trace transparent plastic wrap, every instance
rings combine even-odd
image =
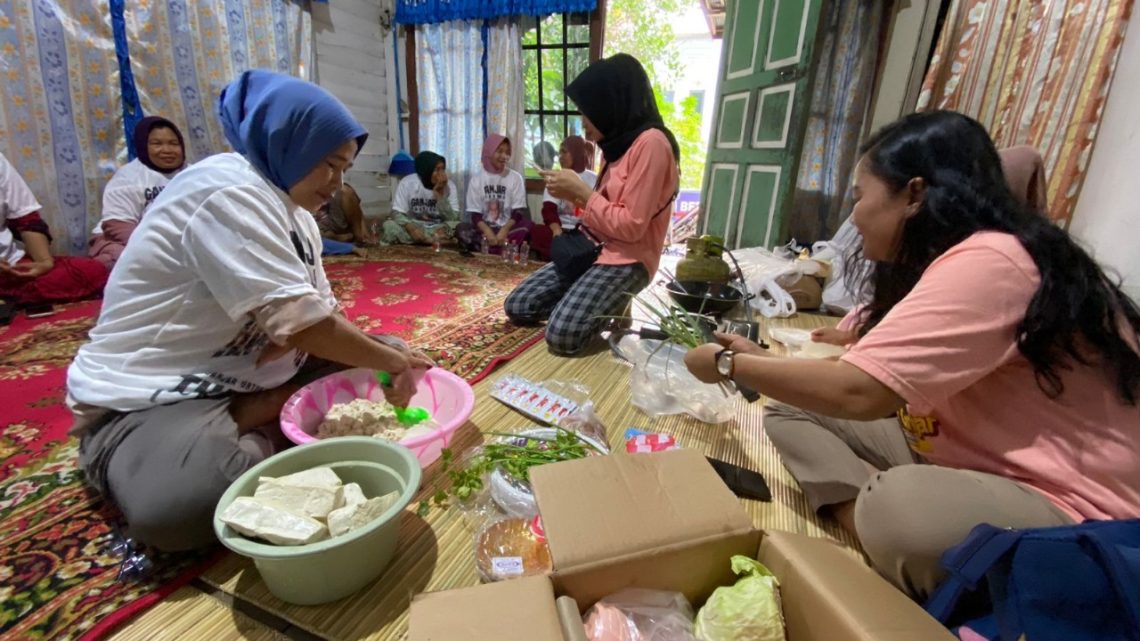
[[[682,593],[630,588],[600,599],[586,614],[584,620],[587,636],[590,641],[695,641],[693,634],[694,611]]]
[[[505,516],[528,519],[537,516],[538,508],[528,479],[530,467],[565,460],[610,453],[606,441],[597,439],[590,434],[563,427],[529,426],[489,436],[488,442],[466,452],[460,459],[448,463],[448,473],[452,485],[451,494],[471,525],[476,528]],[[597,429],[587,416],[576,420],[592,429]]]
[[[477,572],[484,583],[523,577],[549,574],[552,570],[552,562],[548,546],[538,518],[526,518],[509,517],[486,521],[478,531],[474,541]]]
[[[735,395],[727,393],[720,385],[702,383],[689,372],[684,363],[687,348],[671,343],[626,336],[618,343],[622,353],[634,366],[630,379],[631,402],[637,407],[651,417],[684,413],[704,422],[714,424],[726,422],[732,418]]]
[[[508,373],[498,377],[492,384],[490,393],[492,397],[531,418],[548,425],[560,425],[562,420],[574,414],[589,398],[590,388],[581,382],[557,380],[532,381],[512,373]]]

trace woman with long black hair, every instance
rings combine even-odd
[[[855,176],[853,221],[863,237],[862,255],[870,261],[870,271],[857,281],[867,303],[857,321],[857,341],[835,361],[771,358],[749,341],[721,336],[722,345],[704,345],[688,353],[686,365],[702,381],[734,379],[780,402],[765,408],[764,428],[815,509],[829,512],[858,537],[875,567],[916,599],[926,597],[943,576],[939,557],[979,523],[1016,528],[1060,525],[1087,519],[1118,519],[1140,516],[1140,310],[1068,234],[1016,199],[1008,187],[997,151],[982,125],[953,111],[912,114],[878,132],[864,145]]]
[[[603,243],[599,253],[580,274],[558,269],[559,258],[531,275],[510,294],[505,303],[505,312],[514,323],[525,324],[547,321],[545,336],[550,351],[562,355],[580,354],[598,333],[604,316],[622,313],[631,296],[645,287],[657,269],[670,217],[667,211],[677,191],[679,150],[675,137],[664,124],[657,109],[653,89],[641,64],[633,56],[619,54],[593,63],[566,87],[566,94],[581,111],[586,138],[600,146],[605,161],[595,189],[585,183],[573,168],[542,173],[549,195],[573,204],[580,222],[575,233],[586,233]]]

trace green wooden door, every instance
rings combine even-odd
[[[813,44],[823,0],[730,0],[727,9],[715,120],[710,142],[702,193],[701,232],[723,237],[729,247],[773,246],[785,242],[787,206],[793,189],[810,99]]]

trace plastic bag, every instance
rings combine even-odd
[[[607,434],[605,426],[597,415],[592,401],[586,401],[574,412],[560,421],[559,425],[563,428],[576,432],[603,444],[607,444]]]
[[[690,373],[683,362],[687,349],[672,343],[625,336],[618,345],[625,357],[634,364],[630,379],[631,403],[651,417],[684,413],[701,421],[714,424],[726,422],[733,417],[734,395],[727,394],[720,386],[701,382]]]
[[[600,600],[587,612],[584,621],[589,641],[695,641],[693,634],[693,610],[682,593],[631,588],[623,590]]]
[[[857,275],[847,274],[847,257],[861,246],[862,238],[849,217],[840,227],[832,239],[824,243],[817,243],[813,255],[831,263],[832,269],[824,288],[822,295],[824,309],[835,314],[845,314],[861,302],[853,298],[849,291],[849,280]],[[865,259],[859,262],[865,266],[869,263]]]
[[[745,575],[732,586],[717,588],[697,614],[695,626],[695,636],[701,641],[785,641],[785,628],[776,578],[762,563],[745,556],[737,555],[732,557],[731,564],[734,574]]]

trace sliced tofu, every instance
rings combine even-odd
[[[287,481],[291,477],[284,477],[277,479],[262,477],[254,494],[254,498],[283,506],[296,513],[316,519],[325,519],[334,510],[344,505],[343,486],[338,484],[334,486],[301,484]]]
[[[239,497],[227,507],[221,516],[222,521],[245,536],[262,539],[278,545],[302,545],[316,542],[328,538],[328,530],[325,525],[314,519],[293,512],[279,505],[252,497]]]
[[[348,483],[343,488],[343,497],[344,501],[343,506],[337,506],[341,507],[357,505],[365,503],[367,500],[359,484],[355,483]]]
[[[271,479],[286,485],[311,486],[318,486],[337,487],[342,485],[342,481],[333,470],[327,467],[317,467],[288,475]],[[262,477],[258,480],[263,481],[271,477]]]
[[[392,492],[383,496],[369,499],[363,503],[354,505],[347,505],[332,512],[328,515],[328,525],[330,534],[335,537],[361,527],[367,524],[381,515],[395,503],[399,496],[399,492]]]

